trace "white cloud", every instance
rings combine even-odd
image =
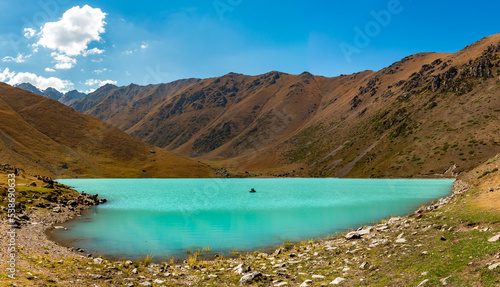
[[[133,53],[133,51],[131,50],[127,50],[123,52],[121,52],[125,55],[129,55]]]
[[[24,30],[25,34],[24,32],[24,37],[26,37],[28,39],[32,38],[36,33],[36,30],[31,28],[25,28]]]
[[[45,68],[45,71],[48,72],[55,72],[55,70],[51,68],[47,68],[49,67]]]
[[[145,49],[149,47],[148,46],[147,44],[143,44],[142,46],[141,44],[141,49]]]
[[[56,53],[58,52],[55,52],[51,53],[51,55],[54,59],[56,63],[55,68],[58,69],[70,69],[74,67],[76,65],[77,61],[76,59],[69,57],[67,55]]]
[[[99,63],[103,61],[103,59],[101,58],[97,59],[92,59],[91,61],[95,63]]]
[[[106,71],[108,71],[108,69],[106,68],[99,70],[94,70],[93,73],[100,74]]]
[[[44,90],[50,87],[54,88],[64,93],[72,89],[73,89],[73,84],[71,81],[58,79],[60,78],[52,77],[47,78],[31,73],[23,72],[19,73],[11,72],[6,68],[3,73],[0,74],[0,80],[5,81],[8,79],[7,83],[10,85],[14,85],[24,83],[29,83],[41,90]]]
[[[116,85],[117,83],[116,81],[108,80],[89,79],[88,79],[85,83],[85,85],[91,86],[95,86],[98,85],[99,87],[103,86],[107,84],[111,84]]]
[[[88,90],[84,90],[86,91],[80,90],[79,92],[87,94],[89,94],[95,91],[97,89],[90,89]]]
[[[30,58],[32,55],[23,56],[25,55],[19,52],[16,58],[9,56],[4,57],[2,60],[4,62],[9,62],[22,63],[26,61],[26,59]]]
[[[9,68],[5,68],[3,72],[0,73],[0,81],[2,82],[6,82],[8,78],[9,79],[15,75],[15,72],[10,72]]]
[[[87,49],[87,45],[91,42],[101,40],[100,34],[105,32],[104,26],[106,23],[104,20],[107,14],[102,12],[100,8],[94,8],[87,5],[82,7],[76,6],[66,11],[58,22],[48,22],[41,28],[40,37],[37,45],[64,53],[69,56],[74,56],[81,55]]]
[[[105,51],[97,48],[92,48],[94,49],[87,50],[82,53],[83,56],[86,57],[90,55],[96,55],[101,54]]]

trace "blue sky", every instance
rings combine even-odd
[[[64,91],[74,89],[89,92],[106,83],[125,85],[132,83],[143,85],[193,77],[203,78],[219,76],[232,72],[254,75],[275,70],[295,74],[307,71],[317,75],[332,76],[352,73],[368,69],[379,70],[406,56],[419,52],[455,52],[467,45],[489,35],[500,33],[498,18],[500,3],[496,1],[413,1],[409,0],[297,1],[223,0],[201,1],[110,1],[29,0],[25,1],[0,1],[0,81],[11,83],[30,82],[41,89],[51,86]]]

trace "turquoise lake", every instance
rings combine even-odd
[[[88,193],[99,194],[99,198],[106,198],[108,203],[93,208],[77,219],[63,224],[68,230],[54,232],[51,237],[64,245],[82,248],[89,253],[117,258],[137,259],[151,253],[157,261],[171,258],[187,258],[187,250],[195,250],[209,246],[213,253],[226,254],[232,250],[245,251],[274,247],[288,240],[297,241],[328,236],[334,233],[378,221],[384,218],[411,213],[420,206],[450,194],[454,180],[376,179],[288,178],[273,179],[65,179],[57,181]],[[252,188],[256,189],[255,193],[246,192]]]

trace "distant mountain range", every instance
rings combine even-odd
[[[213,170],[206,165],[172,153],[163,149],[149,145],[102,121],[93,117],[79,113],[59,102],[0,82],[0,162],[23,168],[27,172],[60,177],[199,177],[209,177],[214,176]],[[52,95],[57,95],[57,91],[52,90],[46,91]]]
[[[79,92],[75,90],[70,91],[64,94],[55,89],[50,87],[43,91],[40,90],[31,84],[29,83],[22,83],[14,86],[31,92],[40,95],[56,100],[68,106],[84,98],[87,94]]]
[[[330,78],[304,73],[297,75],[275,72],[254,76],[231,73],[217,78],[180,80],[171,83],[145,86],[132,85],[124,87],[106,85],[71,105],[75,110],[101,119],[148,143],[213,164],[241,172],[247,171],[265,174],[299,174],[303,176],[376,177],[400,177],[433,175],[445,172],[468,170],[498,152],[500,147],[500,77],[500,34],[482,39],[456,53],[420,53],[405,58],[379,71],[368,71]]]
[[[483,39],[466,47],[457,53],[420,53],[405,58],[379,71],[365,71],[331,78],[313,75],[307,72],[297,75],[273,71],[262,75],[250,76],[232,73],[216,78],[179,80],[171,83],[142,86],[133,84],[123,87],[108,84],[87,95],[74,91],[63,94],[50,88],[42,92],[27,83],[19,87],[69,105],[77,111],[101,119],[150,144],[236,172],[248,172],[266,175],[334,176],[339,177],[418,177],[469,170],[500,151],[500,33]]]

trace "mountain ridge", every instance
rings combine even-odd
[[[0,161],[22,168],[30,172],[59,177],[205,177],[214,176],[214,172],[207,166],[186,158],[147,144],[106,123],[87,115],[80,114],[59,102],[0,82]]]
[[[158,95],[146,105],[136,99],[130,88],[127,102],[119,97],[100,94],[103,100],[90,109],[78,110],[100,118],[151,144],[169,149],[177,153],[241,172],[250,171],[255,173],[312,176],[393,177],[424,176],[437,176],[453,165],[457,166],[457,171],[468,170],[495,151],[500,140],[497,126],[498,89],[500,35],[491,35],[454,53],[419,53],[406,57],[379,71],[366,71],[331,78],[305,73],[294,75],[274,71],[262,75],[250,76],[232,73],[219,77],[198,80],[169,93]],[[475,132],[476,128],[482,130],[481,134]],[[477,142],[465,142],[471,138]],[[128,93],[125,86],[122,92]]]
[[[42,91],[30,83],[20,83],[13,86],[45,97],[56,100],[68,106],[82,99],[87,96],[87,94],[80,92],[76,90],[72,90],[65,93],[63,93],[54,88],[50,87]]]

